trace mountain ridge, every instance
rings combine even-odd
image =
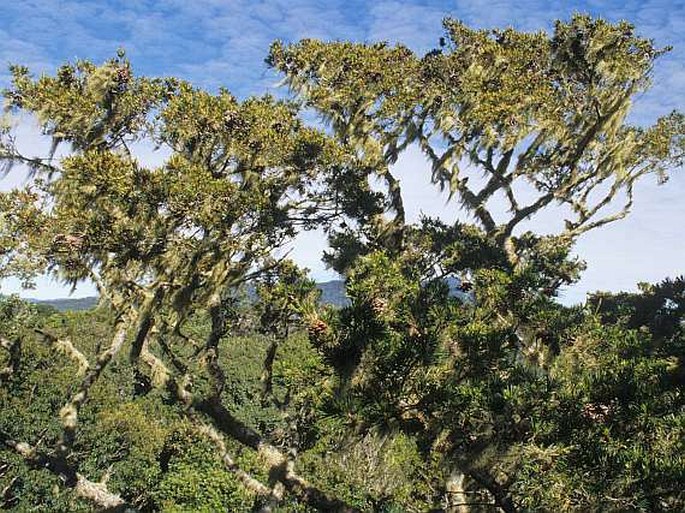
[[[66,298],[44,299],[24,298],[24,300],[34,304],[48,306],[62,312],[67,311],[82,311],[94,308],[97,304],[98,300],[98,296],[90,296],[79,298]],[[328,304],[339,307],[347,305],[349,301],[345,294],[344,280],[329,280],[331,281],[321,282],[316,284],[317,288],[321,291],[321,303]]]
[[[80,311],[92,309],[97,305],[98,298],[94,295],[89,297],[77,298],[35,299],[29,298],[25,298],[26,301],[39,305],[49,306],[61,312],[68,311]],[[345,284],[344,280],[330,280],[323,282],[316,283],[316,287],[321,291],[321,296],[320,300],[322,304],[343,307],[349,305],[349,299],[345,292]],[[449,277],[444,279],[446,279],[451,295],[461,298],[468,301],[469,299],[469,294],[462,291],[460,287],[460,283],[459,278]]]

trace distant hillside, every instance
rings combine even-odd
[[[27,299],[29,302],[41,305],[49,306],[59,311],[79,311],[92,309],[96,306],[98,299],[97,297],[85,297],[83,298],[64,298],[45,300]]]
[[[31,302],[52,307],[59,311],[77,311],[86,310],[96,307],[98,297],[86,297],[84,298],[66,298],[47,300],[43,300],[27,299]],[[318,283],[317,286],[321,291],[321,303],[328,304],[338,307],[342,307],[350,304],[345,292],[344,280],[333,280],[326,282]],[[460,290],[460,283],[458,279],[453,277],[446,278],[450,291],[451,295],[458,297],[465,301],[471,301],[473,296]]]
[[[331,304],[338,307],[347,306],[349,303],[349,299],[345,293],[345,285],[343,280],[335,280],[327,282],[319,283],[316,286],[322,291],[321,302],[325,304]],[[457,297],[466,302],[473,302],[473,293],[465,292],[461,289],[461,281],[456,277],[446,277],[445,280],[448,286],[450,296]]]
[[[59,311],[79,311],[92,309],[97,305],[98,297],[85,297],[83,298],[64,298],[44,300],[30,299],[26,300],[30,302],[41,305],[49,306]],[[335,280],[317,284],[322,293],[321,298],[321,303],[337,306],[344,306],[349,303],[344,291],[344,281],[340,280]]]
[[[318,283],[317,286],[321,292],[321,302],[324,304],[328,304],[339,307],[345,306],[349,304],[349,300],[346,295],[344,281],[340,280],[333,280],[328,282]]]

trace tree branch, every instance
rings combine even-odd
[[[272,335],[264,360],[262,373],[260,379],[262,398],[262,403],[266,403],[268,398],[274,399],[273,394],[273,366],[278,348],[279,342],[278,338],[274,335]]]
[[[155,356],[144,348],[142,360],[149,364],[154,368],[160,367],[164,368],[164,380],[156,385],[165,387],[177,401],[186,406],[189,412],[193,410],[203,413],[213,420],[216,432],[229,436],[244,445],[258,452],[269,468],[269,473],[276,476],[281,476],[276,480],[282,482],[286,490],[300,500],[321,511],[343,513],[357,513],[359,511],[340,500],[331,497],[321,490],[311,485],[304,479],[295,473],[287,457],[278,449],[266,441],[258,432],[234,417],[223,405],[215,394],[208,399],[198,398],[192,395],[182,383],[178,382],[170,370]],[[238,467],[231,465],[228,470]],[[187,381],[187,376],[182,378]],[[260,489],[255,483],[251,483]],[[273,492],[267,489],[269,494]]]
[[[629,214],[633,204],[633,184],[631,183],[626,185],[626,192],[627,198],[626,202],[621,210],[615,214],[606,216],[593,222],[587,223],[602,207],[607,205],[613,198],[618,188],[611,190],[603,200],[589,211],[584,214],[576,223],[570,223],[565,235],[572,238],[576,237],[590,230],[624,218]]]
[[[481,486],[489,491],[492,495],[497,506],[506,513],[517,513],[517,509],[508,491],[503,487],[491,476],[486,472],[474,468],[468,469],[467,474],[471,477]]]
[[[272,492],[269,488],[240,468],[231,457],[226,447],[223,436],[212,426],[198,418],[196,414],[189,413],[189,416],[198,428],[199,432],[213,442],[226,469],[233,473],[247,489],[258,495],[269,496]]]
[[[18,454],[33,468],[45,468],[62,478],[68,487],[73,489],[76,495],[97,505],[100,511],[114,512],[135,511],[131,505],[127,504],[121,496],[108,490],[105,480],[98,482],[91,481],[68,465],[64,458],[48,455],[43,453],[27,443],[13,440],[0,433],[0,439],[5,446],[13,450]]]
[[[272,471],[281,466],[285,469],[283,482],[288,492],[293,494],[298,499],[321,511],[344,513],[358,513],[357,509],[350,506],[341,500],[331,497],[321,490],[313,486],[293,471],[287,468],[287,458],[277,448],[265,441],[259,433],[238,420],[218,401],[195,399],[193,402],[194,408],[208,415],[214,422],[218,429],[247,446],[257,451],[267,462]]]
[[[459,179],[455,169],[449,169],[445,164],[451,161],[452,156],[456,149],[456,146],[451,146],[442,156],[438,156],[424,133],[418,129],[417,138],[422,150],[430,158],[433,168],[433,182],[437,181],[444,182],[448,175],[452,189],[459,193],[459,198],[462,204],[481,224],[488,234],[494,232],[496,228],[496,224],[491,214],[471,189],[466,186],[468,178],[463,179]],[[442,173],[443,177],[439,178]]]
[[[78,367],[78,374],[83,375],[90,367],[90,363],[86,356],[74,346],[70,340],[66,339],[59,339],[53,335],[40,329],[36,329],[35,332],[40,335],[49,343],[75,362]]]
[[[164,288],[157,283],[150,287],[155,292],[146,291],[146,296],[138,313],[139,318],[135,337],[132,344],[129,357],[131,362],[135,362],[139,357],[148,334],[154,322],[153,314],[153,310],[157,304],[161,301],[164,295]]]
[[[491,177],[483,189],[477,193],[475,198],[478,203],[486,203],[492,196],[496,192],[500,189],[504,189],[506,195],[510,202],[512,209],[516,208],[517,204],[511,188],[512,174],[504,175],[512,159],[514,153],[514,149],[507,150],[501,158],[496,168],[492,161],[492,149],[488,149],[488,156],[486,160],[479,159],[475,160],[487,170],[491,175]]]
[[[120,350],[125,340],[126,332],[126,324],[123,318],[119,317],[115,324],[115,334],[111,342],[109,347],[98,355],[94,366],[90,368],[81,383],[78,390],[62,408],[60,411],[60,417],[63,427],[63,431],[58,448],[58,452],[64,456],[71,450],[75,437],[78,420],[78,414],[81,407],[87,400],[91,388],[112,359]]]

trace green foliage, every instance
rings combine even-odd
[[[337,438],[334,431],[323,436],[312,449],[303,455],[302,460],[303,471],[311,475],[312,480],[331,490],[348,503],[364,511],[424,511],[426,507],[430,507],[430,490],[422,475],[426,470],[413,439],[402,434],[380,435],[370,433],[359,439],[346,440]]]
[[[84,513],[92,511],[91,506],[86,502],[77,498],[71,490],[65,489],[59,477],[44,469],[35,469],[27,467],[22,457],[7,451],[0,451],[0,487],[3,491],[7,490],[6,496],[0,498],[0,504],[2,508],[14,511],[31,511],[63,513],[75,512]]]
[[[143,510],[212,511],[226,507],[236,511],[249,511],[252,498],[225,468],[212,447],[184,421],[178,408],[168,405],[164,396],[154,392],[142,396],[136,393],[134,371],[123,361],[110,368],[109,379],[99,383],[93,391],[89,405],[81,414],[81,428],[76,453],[81,461],[80,470],[87,475],[108,475],[110,488],[121,493],[131,504]],[[61,432],[58,412],[62,405],[63,390],[75,385],[78,378],[75,367],[71,360],[31,333],[31,329],[51,330],[57,337],[68,336],[81,342],[81,350],[90,355],[110,328],[108,316],[102,311],[57,314],[42,319],[33,306],[13,298],[6,298],[1,303],[3,336],[16,333],[24,337],[20,368],[0,390],[0,432],[3,441],[14,439],[28,440],[39,446],[50,446]],[[32,468],[10,450],[2,448],[0,454],[3,488],[11,482],[6,503],[21,510],[38,506],[45,511],[91,511],[91,507],[71,491],[63,489],[60,479],[48,470]]]
[[[650,334],[609,325],[603,326],[596,320],[589,319],[587,326],[568,348],[563,350],[550,372],[557,390],[555,395],[560,407],[549,413],[556,424],[555,430],[538,439],[554,445],[559,454],[545,463],[544,451],[539,443],[523,449],[530,452],[523,471],[525,481],[534,481],[548,471],[562,483],[575,483],[575,500],[569,505],[582,509],[619,511],[628,509],[656,511],[678,510],[682,506],[683,497],[677,484],[683,477],[683,414],[682,381],[675,379],[680,371],[676,362],[682,353],[682,339],[656,348]],[[523,502],[548,508],[558,500],[565,500],[563,491],[538,486],[524,494]],[[539,456],[530,458],[537,450]]]
[[[90,457],[80,467],[90,475],[98,475],[104,468],[110,475],[109,485],[112,489],[121,492],[131,503],[142,509],[154,509],[156,497],[154,495],[164,475],[159,461],[167,441],[173,434],[173,430],[179,423],[173,411],[161,404],[160,397],[133,400],[127,403],[115,401],[110,408],[99,407],[89,426],[83,429],[79,444]],[[113,400],[110,394],[105,400]]]
[[[483,268],[470,269],[474,277],[473,300],[451,296],[443,280],[427,280],[414,253],[410,250],[392,259],[378,252],[359,259],[347,279],[351,306],[320,319],[326,329],[311,330],[310,336],[339,374],[333,398],[324,406],[349,429],[368,433],[369,428],[401,432],[414,439],[424,459],[437,458],[440,471],[432,474],[434,480],[456,468],[476,479],[481,475],[507,476],[505,492],[514,504],[530,509],[597,510],[677,510],[683,499],[676,485],[685,470],[682,458],[682,315],[677,304],[679,287],[670,282],[655,288],[644,287],[645,295],[603,297],[607,319],[604,323],[590,309],[564,308],[549,300],[544,275],[555,266],[540,267],[536,262],[508,270],[506,260],[482,261]],[[566,258],[566,250],[546,254],[537,250],[534,258]],[[634,317],[615,318],[624,303],[641,306],[628,310]],[[664,341],[662,332],[677,324],[677,334]],[[633,330],[638,319],[655,332]],[[494,495],[496,488],[479,482]]]
[[[522,33],[512,29],[478,31],[447,17],[441,47],[421,57],[401,46],[306,40],[291,45],[273,44],[268,63],[283,73],[293,92],[330,122],[337,137],[356,148],[386,184],[384,217],[360,218],[332,233],[328,263],[345,272],[351,305],[338,312],[324,311],[310,320],[309,336],[335,371],[333,397],[324,406],[353,431],[398,430],[414,439],[425,462],[430,459],[442,470],[433,476],[463,475],[483,501],[503,509],[584,510],[677,510],[683,499],[674,484],[683,469],[679,427],[682,410],[682,318],[680,282],[668,282],[639,295],[595,296],[586,308],[562,308],[552,301],[560,286],[575,282],[584,264],[570,257],[573,242],[583,232],[625,217],[632,206],[634,183],[650,173],[665,181],[666,172],[683,164],[683,115],[677,112],[662,117],[650,128],[635,127],[626,122],[633,97],[648,88],[654,63],[664,53],[625,22],[614,24],[580,14],[556,23],[553,33]],[[404,224],[401,189],[388,168],[410,144],[417,144],[432,164],[432,182],[455,198],[476,221],[477,226],[447,225],[427,219],[416,225]],[[521,233],[520,223],[552,204],[565,206],[565,227],[555,236]],[[496,197],[508,205],[509,217],[497,221],[491,209]],[[647,430],[637,411],[651,412],[659,404],[664,411],[643,414],[653,422]],[[518,196],[523,185],[536,195],[525,204]],[[469,176],[469,166],[486,177]],[[642,326],[652,334],[631,331]]]
[[[531,509],[676,511],[683,503],[677,487],[683,476],[682,333],[664,339],[658,323],[652,332],[631,329],[578,310],[549,305],[527,326],[526,346],[518,353],[512,327],[491,317],[491,309],[448,295],[444,284],[413,282],[403,275],[401,264],[373,254],[350,277],[351,304],[329,328],[365,338],[358,348],[357,366],[331,358],[332,347],[312,348],[301,334],[285,339],[274,362],[274,395],[289,401],[285,411],[262,406],[259,397],[261,365],[269,340],[260,336],[224,340],[222,366],[228,378],[225,402],[238,416],[280,443],[299,442],[299,469],[313,482],[364,511],[423,511],[439,501],[439,490],[453,466],[507,472],[511,479],[509,490],[518,505]],[[143,510],[211,511],[227,507],[234,511],[249,511],[254,497],[224,468],[212,446],[156,391],[138,397],[133,386],[135,378],[123,361],[111,369],[110,377],[94,390],[91,403],[82,413],[82,432],[78,446],[82,471],[90,475],[110,474],[109,485]],[[62,389],[74,379],[74,364],[32,335],[24,340],[21,375],[3,386],[1,428],[4,437],[22,437],[45,445],[59,434],[58,412]],[[83,342],[82,350],[90,355],[111,322],[103,311],[56,314],[41,318],[35,308],[11,298],[4,300],[3,333],[31,334],[26,327],[39,327]],[[90,510],[86,504],[62,488],[49,471],[30,468],[12,451],[2,450],[4,487],[13,480],[9,502],[17,508],[37,504],[52,511]],[[475,282],[475,297],[489,296],[488,287],[500,287],[500,282]],[[259,460],[245,452],[240,465],[258,473]],[[282,504],[281,511],[300,511],[301,506],[294,502]]]
[[[166,469],[156,491],[161,510],[175,512],[198,511],[208,512],[224,510],[233,511],[249,511],[252,504],[252,497],[242,489],[234,476],[226,471],[217,457],[213,447],[190,431],[180,431],[168,440],[164,450],[164,456]]]
[[[667,279],[660,283],[653,285],[643,283],[639,285],[641,293],[633,294],[628,293],[612,294],[597,293],[588,300],[607,323],[623,322],[629,328],[647,328],[657,340],[670,339],[682,332],[683,327],[682,320],[685,313],[685,277],[679,277],[672,280]]]

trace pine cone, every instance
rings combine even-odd
[[[329,328],[326,322],[321,319],[315,319],[308,327],[308,334],[310,339],[316,341],[320,340],[324,335],[328,332]]]
[[[371,308],[373,312],[377,315],[381,315],[386,312],[388,307],[388,303],[385,299],[376,297],[372,299],[371,304]]]

